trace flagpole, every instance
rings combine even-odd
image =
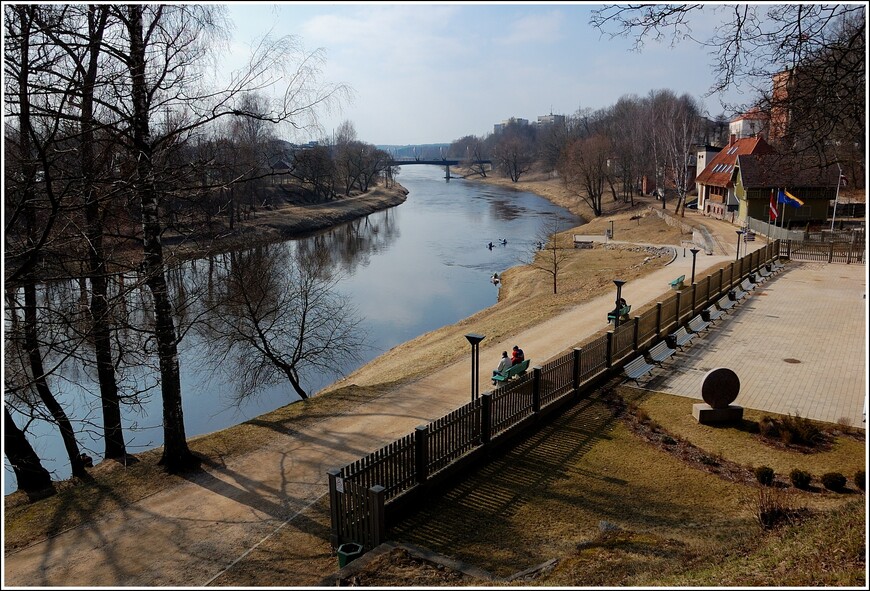
[[[837,187],[835,197],[835,203],[833,212],[831,228],[831,232],[833,233],[837,207],[839,190],[841,182],[842,176],[842,170],[838,162],[838,172]]]

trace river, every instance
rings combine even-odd
[[[523,263],[534,249],[541,226],[557,215],[562,229],[581,223],[576,216],[536,195],[461,179],[445,181],[442,167],[411,165],[402,167],[398,179],[409,191],[406,203],[310,237],[260,248],[260,253],[274,260],[304,252],[320,252],[342,276],[336,287],[353,308],[366,344],[358,350],[360,358],[337,369],[346,374],[395,346],[427,332],[458,321],[496,303],[499,288],[490,281],[492,274]],[[238,403],[238,386],[227,379],[226,367],[204,351],[208,338],[192,328],[179,345],[186,433],[190,436],[217,431],[298,400],[298,396],[286,382],[266,388]],[[139,403],[124,408],[125,439],[132,454],[162,445],[161,404],[154,370],[144,363],[139,367],[132,363],[124,375],[124,386],[139,393]],[[80,446],[99,462],[103,445],[96,437],[100,405],[88,371],[66,364],[50,384],[74,422]],[[215,276],[212,270],[238,260],[230,254],[189,262],[169,274],[177,307]],[[29,425],[29,439],[55,480],[67,479],[71,473],[56,428],[41,420]],[[315,371],[302,376],[307,392],[316,392],[333,382],[338,376]],[[191,304],[178,320],[180,327],[195,327],[201,320]],[[4,456],[4,495],[17,490],[13,471]],[[24,425],[23,415],[14,413],[17,424]],[[143,300],[131,296],[131,307]]]

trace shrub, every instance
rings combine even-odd
[[[755,517],[763,529],[768,530],[784,523],[792,523],[805,510],[792,506],[791,497],[779,489],[767,487],[760,487],[755,502]]]
[[[796,414],[795,416],[788,416],[782,419],[779,424],[780,437],[785,444],[791,443],[800,444],[811,446],[816,445],[822,437],[822,430],[811,421]]]
[[[676,444],[677,440],[672,437],[668,435],[664,435],[661,440],[663,444],[671,445]]]
[[[759,432],[762,436],[771,438],[778,436],[779,432],[777,421],[773,418],[769,416],[765,416],[759,421],[758,426]]]
[[[775,474],[773,469],[767,466],[761,466],[754,469],[754,473],[758,482],[765,486],[771,486],[774,481]]]
[[[805,489],[809,488],[812,477],[809,473],[803,470],[797,469],[791,470],[790,477],[791,483],[798,489]]]
[[[860,470],[855,473],[854,478],[854,483],[860,490],[864,491],[866,484],[866,473],[864,470]]]
[[[834,491],[840,491],[845,487],[847,480],[845,476],[837,472],[830,472],[822,475],[821,482],[826,489]]]

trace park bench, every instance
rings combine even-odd
[[[758,276],[761,277],[762,281],[766,281],[768,278],[772,277],[773,274],[767,270],[766,266],[762,266],[758,271]]]
[[[717,308],[715,304],[709,306],[701,311],[701,317],[707,322],[711,323],[717,320],[723,316],[724,312],[718,308]]]
[[[688,330],[696,334],[708,329],[710,325],[710,322],[703,319],[701,315],[697,315],[690,320],[687,324]]]
[[[630,319],[628,315],[631,309],[631,305],[627,305],[619,310],[619,316],[620,320],[628,320]],[[609,324],[615,320],[615,315],[612,311],[607,314],[607,320]]]
[[[676,353],[676,349],[669,346],[666,340],[662,340],[650,349],[648,353],[650,360],[659,365]]]
[[[682,351],[684,346],[690,343],[692,339],[696,337],[696,333],[687,331],[686,327],[682,327],[667,337],[670,341],[669,346],[678,348]]]
[[[741,283],[740,286],[742,289],[748,292],[755,289],[757,286],[757,284],[752,282],[749,278],[745,278]]]
[[[771,262],[771,271],[775,273],[777,273],[780,271],[785,268],[785,266],[782,262],[777,259]]]
[[[679,290],[682,289],[684,280],[686,275],[682,275],[669,282],[670,287],[675,290]]]
[[[716,305],[720,309],[726,312],[728,311],[736,305],[736,301],[731,299],[728,294],[720,298],[716,303]]]
[[[520,363],[515,365],[514,365],[500,373],[493,375],[492,379],[494,383],[506,382],[516,376],[518,376],[526,372],[531,361],[527,359]]]
[[[729,293],[729,297],[735,301],[739,301],[748,296],[749,295],[748,291],[743,291],[739,286],[732,289]]]
[[[623,371],[628,380],[632,380],[639,386],[640,384],[638,380],[645,375],[652,372],[655,366],[647,362],[643,355],[641,355],[628,363],[624,366]]]

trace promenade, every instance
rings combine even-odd
[[[463,405],[470,397],[470,360],[466,358],[355,408],[353,414],[325,416],[320,422],[290,433],[276,433],[269,447],[205,468],[182,485],[162,491],[84,525],[5,556],[4,586],[81,586],[85,587],[221,585],[221,573],[275,532],[305,518],[304,511],[327,493],[326,470],[344,465]],[[862,265],[830,265],[791,262],[787,270],[760,287],[708,333],[657,371],[651,388],[700,400],[700,379],[713,367],[732,367],[741,379],[741,391],[735,403],[744,407],[835,422],[842,417],[859,427],[866,393],[866,268]],[[533,365],[540,365],[606,326],[605,315],[613,306],[613,293],[578,305],[568,312],[488,347],[488,351],[502,351],[520,343]],[[625,285],[622,292],[636,310],[667,295],[669,281],[682,274],[691,277],[692,258],[679,251],[672,264]],[[724,238],[713,255],[698,254],[695,277],[702,277],[706,269],[735,259],[735,251],[727,252]],[[490,360],[481,356],[480,391],[489,390]]]

